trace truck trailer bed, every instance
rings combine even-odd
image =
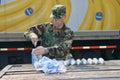
[[[82,65],[76,66],[78,65],[71,66],[67,66],[67,72],[62,74],[44,74],[44,73],[40,71],[36,71],[32,66],[31,64],[18,64],[8,65],[3,69],[1,70],[0,75],[0,80],[120,80],[120,60],[108,60],[110,61],[105,61],[105,64],[89,65]]]

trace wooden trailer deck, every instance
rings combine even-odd
[[[32,64],[26,64],[10,65],[6,66],[2,71],[1,69],[0,76],[0,80],[120,80],[120,60],[112,60],[108,61],[105,61],[105,64],[91,65],[87,65],[73,66],[69,66],[67,67],[68,69],[66,73],[60,74],[51,74],[47,75],[39,71],[37,71],[30,65]]]

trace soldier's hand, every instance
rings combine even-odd
[[[36,55],[42,54],[41,55],[45,54],[45,48],[41,46],[38,46],[38,47],[34,49],[33,53]]]
[[[36,47],[38,41],[38,37],[35,33],[31,33],[30,36],[32,44]]]

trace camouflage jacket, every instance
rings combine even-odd
[[[61,59],[65,59],[66,55],[69,51],[71,47],[73,36],[73,31],[69,30],[71,29],[69,28],[64,24],[63,28],[58,30],[58,29],[55,28],[52,23],[42,23],[44,24],[40,24],[32,27],[26,31],[24,35],[27,40],[30,40],[30,33],[34,33],[37,34],[38,38],[40,38],[42,42],[41,45],[42,46],[47,48],[48,50],[48,54],[45,55],[51,58]]]

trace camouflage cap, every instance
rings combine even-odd
[[[66,7],[63,5],[56,5],[52,8],[52,12],[50,17],[55,18],[62,18],[66,13]]]

